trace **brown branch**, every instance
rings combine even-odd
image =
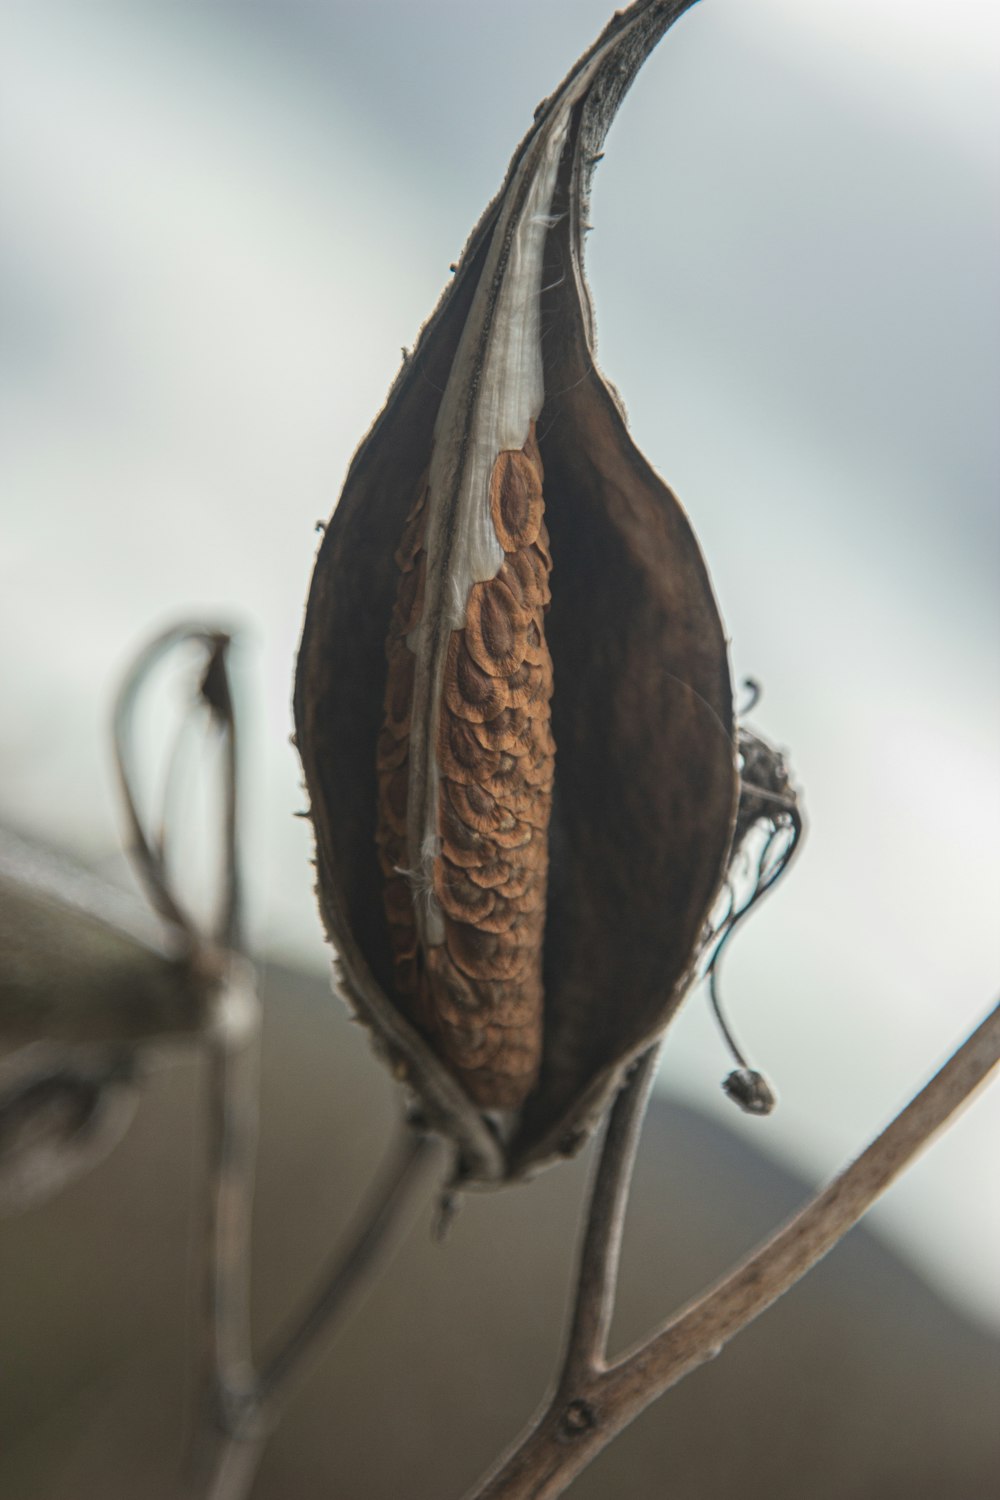
[[[660,1050],[657,1043],[636,1062],[616,1098],[608,1120],[588,1203],[575,1299],[559,1385],[560,1391],[572,1391],[580,1382],[604,1367],[608,1334],[613,1313],[624,1221],[638,1141]]]
[[[257,1144],[261,1010],[252,967],[242,954],[241,880],[238,853],[237,730],[227,665],[230,635],[198,625],[181,625],[156,637],[137,658],[123,684],[114,713],[114,741],[131,857],[153,907],[181,935],[186,971],[208,997],[205,1033],[209,1051],[207,1106],[209,1136],[207,1212],[204,1248],[204,1313],[201,1333],[199,1405],[192,1445],[193,1489],[212,1500],[240,1500],[249,1492],[264,1446],[292,1383],[324,1331],[354,1300],[379,1260],[420,1170],[438,1155],[430,1138],[407,1132],[366,1214],[344,1251],[328,1267],[317,1292],[258,1372],[254,1362],[250,1313],[252,1206]],[[174,746],[162,813],[158,821],[141,810],[133,748],[140,700],[160,664],[174,651],[194,646],[203,652],[198,687],[188,707],[187,724],[198,711],[207,712],[223,737],[221,800],[222,872],[215,919],[196,920],[171,880],[168,859],[170,786],[179,757]]]
[[[438,1139],[404,1127],[384,1174],[349,1244],[329,1262],[316,1294],[263,1363],[258,1387],[260,1400],[272,1426],[274,1408],[286,1399],[291,1380],[301,1378],[303,1361],[313,1352],[317,1340],[371,1277],[386,1250],[388,1239],[397,1226],[406,1200],[427,1170],[442,1159],[443,1145]]]
[[[330,1262],[312,1299],[262,1363],[260,1375],[253,1375],[239,1315],[244,1300],[229,1306],[229,1292],[245,1297],[240,1267],[227,1256],[216,1255],[221,1273],[232,1277],[217,1308],[215,1352],[219,1370],[228,1377],[225,1387],[217,1392],[215,1442],[199,1456],[204,1477],[200,1485],[207,1500],[241,1500],[249,1491],[268,1437],[278,1421],[294,1383],[301,1378],[319,1340],[353,1306],[387,1254],[393,1238],[399,1239],[403,1210],[427,1169],[441,1160],[444,1145],[437,1139],[405,1129],[389,1164],[347,1245]]]
[[[656,1398],[722,1349],[726,1342],[781,1296],[843,1237],[877,1198],[985,1080],[1000,1060],[1000,1009],[999,1005],[875,1141],[805,1208],[721,1281],[674,1317],[652,1337],[605,1369],[580,1374],[574,1391],[560,1387],[543,1412],[497,1469],[469,1493],[468,1500],[553,1500],[617,1434]]]
[[[255,1383],[250,1325],[251,1221],[259,1116],[258,1093],[261,1011],[249,965],[233,957],[231,978],[219,995],[209,1043],[210,1196],[206,1253],[207,1300],[204,1355],[216,1418],[225,1430],[240,1424]]]

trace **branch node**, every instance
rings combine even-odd
[[[557,1430],[559,1439],[564,1442],[571,1442],[594,1430],[598,1425],[597,1413],[591,1403],[578,1397],[570,1402],[565,1408],[560,1417]]]

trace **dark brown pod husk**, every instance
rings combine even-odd
[[[417,1098],[424,1120],[456,1140],[459,1178],[486,1183],[515,1177],[582,1144],[629,1063],[662,1031],[691,981],[730,854],[739,785],[727,643],[705,565],[682,506],[633,445],[618,400],[597,369],[582,251],[590,180],[607,128],[643,60],[690,2],[639,2],[614,19],[538,113],[498,195],[474,231],[452,280],[356,455],[316,560],[298,665],[294,714],[316,838],[317,895],[348,999]],[[479,553],[466,518],[491,501],[494,530]],[[427,789],[438,769],[437,746],[449,777],[438,803]],[[435,929],[420,904],[443,898]],[[434,837],[446,822],[447,873]],[[472,583],[482,591],[463,615]]]

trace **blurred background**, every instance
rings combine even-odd
[[[704,0],[662,42],[623,106],[596,180],[588,254],[602,365],[623,396],[638,444],[680,496],[700,535],[733,645],[734,670],[765,684],[753,723],[789,749],[812,826],[798,868],[731,948],[725,984],[736,1030],[782,1096],[768,1121],[739,1118],[717,1087],[728,1066],[702,1001],[689,1002],[665,1052],[661,1086],[812,1179],[823,1179],[885,1122],[990,1004],[997,987],[1000,817],[1000,509],[999,13],[987,1]],[[0,615],[4,636],[0,819],[97,862],[117,846],[117,814],[108,762],[108,706],[127,660],[155,629],[191,613],[243,629],[246,843],[256,949],[321,973],[327,959],[310,890],[310,843],[290,733],[290,678],[320,520],[329,514],[348,464],[538,103],[608,19],[606,0],[511,0],[492,8],[444,0],[234,0],[207,5],[176,0],[7,0],[0,12]],[[1000,1098],[994,1089],[893,1190],[869,1221],[958,1311],[1000,1327],[1000,1203],[994,1169]]]

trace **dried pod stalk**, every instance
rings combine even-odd
[[[498,196],[472,234],[454,277],[355,458],[317,558],[298,665],[295,720],[316,837],[318,898],[349,998],[416,1093],[430,1122],[457,1140],[460,1176],[485,1181],[510,1177],[581,1144],[627,1064],[662,1030],[689,982],[729,857],[739,785],[726,639],[700,550],[680,504],[631,443],[619,402],[596,368],[583,251],[590,178],[608,128],[643,59],[691,0],[641,0],[617,16],[539,111]],[[502,1130],[489,1112],[508,1111]]]

